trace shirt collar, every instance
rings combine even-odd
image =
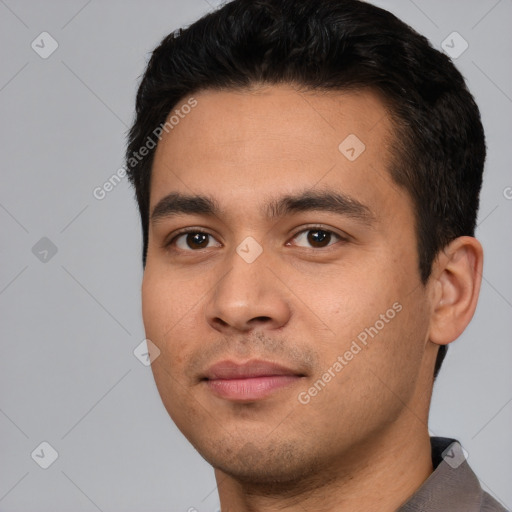
[[[462,447],[458,441],[450,438],[436,437],[430,437],[432,460],[434,470],[417,491],[396,512],[437,512],[447,510],[454,512],[480,512],[483,496],[483,492],[478,479],[468,464]]]

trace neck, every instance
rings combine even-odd
[[[428,430],[423,423],[416,421],[417,428],[413,429],[410,424],[400,425],[396,423],[391,428],[356,447],[350,449],[350,453],[340,454],[338,465],[325,467],[325,471],[310,478],[284,485],[260,486],[240,482],[220,470],[215,470],[222,512],[277,512],[296,511],[299,503],[301,512],[346,512],[363,509],[367,512],[395,512],[417,490],[433,471],[430,440]]]

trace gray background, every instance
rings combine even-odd
[[[145,337],[140,314],[141,240],[138,212],[126,178],[100,202],[92,193],[122,166],[126,131],[132,120],[136,87],[149,53],[168,32],[190,23],[216,6],[211,0],[165,1],[56,1],[48,2],[0,0],[0,104],[1,112],[0,271],[1,345],[0,368],[0,511],[186,511],[193,506],[200,512],[215,511],[219,503],[212,469],[185,440],[163,408],[149,369],[132,352]],[[430,424],[432,434],[458,438],[469,454],[469,462],[487,490],[510,509],[512,505],[512,362],[512,291],[510,222],[512,210],[511,141],[512,79],[510,67],[512,0],[433,1],[390,0],[378,2],[428,37],[437,49],[450,33],[457,30],[470,46],[456,61],[481,109],[489,149],[477,234],[486,252],[482,290],[477,312],[467,331],[451,347],[434,390]],[[45,471],[30,456],[44,440],[58,451],[58,459]],[[49,32],[60,46],[45,60],[30,47],[43,30]],[[58,252],[38,253],[49,248],[49,238]]]

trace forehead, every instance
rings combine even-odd
[[[191,194],[207,193],[216,197],[220,204],[229,203],[247,207],[254,204],[261,212],[261,198],[275,196],[278,191],[289,194],[317,187],[333,189],[366,203],[392,203],[391,195],[404,194],[391,180],[388,170],[391,158],[390,149],[394,136],[390,118],[379,96],[371,91],[347,92],[304,92],[287,85],[230,91],[207,90],[193,94],[197,105],[179,120],[168,133],[164,133],[157,147],[152,170],[150,201],[150,211],[158,201],[171,192]],[[184,98],[173,110],[179,109],[190,98]]]

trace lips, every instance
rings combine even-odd
[[[205,373],[204,378],[211,380],[218,379],[233,379],[248,378],[277,375],[304,375],[299,372],[281,365],[272,362],[261,360],[251,360],[245,363],[238,363],[226,360],[217,363],[210,367]]]
[[[300,372],[276,363],[262,360],[251,360],[244,363],[237,363],[233,361],[226,360],[217,363],[210,367],[205,373],[202,380],[206,382],[208,389],[216,395],[222,398],[235,401],[252,401],[264,398],[282,388],[287,387],[299,381],[305,375]]]

